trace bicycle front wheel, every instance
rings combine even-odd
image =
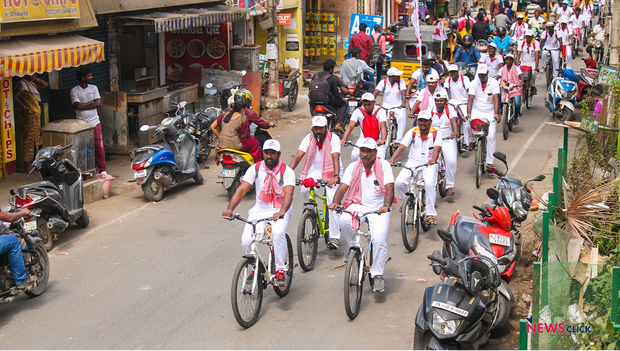
[[[284,286],[272,285],[275,292],[279,297],[283,297],[287,295],[290,289],[293,277],[294,263],[293,250],[292,243],[287,233],[286,236],[287,247],[286,264],[287,268],[286,277],[286,282]],[[275,255],[272,255],[272,267],[275,267]]]
[[[318,246],[318,228],[316,220],[316,213],[312,210],[306,210],[302,215],[302,217],[299,223],[297,237],[297,253],[300,266],[306,272],[313,269],[316,261]]]
[[[254,270],[253,259],[248,258],[241,261],[236,268],[233,278],[231,290],[231,297],[232,307],[235,318],[241,327],[248,328],[254,325],[258,319],[260,311],[262,305],[263,287],[262,275],[258,272],[258,269]],[[255,286],[253,288],[255,277],[257,279]]]
[[[553,79],[554,78],[553,65],[551,60],[550,59],[547,63],[546,68],[546,84],[547,88],[550,86]]]
[[[430,223],[428,222],[426,212],[427,212],[426,203],[426,197],[425,190],[421,189],[422,196],[422,200],[420,206],[419,204],[420,209],[419,214],[421,226],[423,231],[426,232],[431,229],[430,228]]]
[[[361,266],[361,259],[360,252],[354,249],[350,249],[345,273],[344,290],[345,309],[347,316],[351,319],[355,319],[359,313],[361,303],[363,288],[363,279],[358,283],[360,269],[364,269]]]
[[[503,121],[503,136],[504,140],[508,140],[509,130],[509,123],[510,125],[509,116],[509,109],[508,104],[504,104],[503,107],[502,119]]]
[[[479,188],[481,182],[481,178],[483,173],[484,164],[482,152],[482,140],[479,139],[477,143],[475,158],[476,168],[476,188]]]
[[[407,197],[403,205],[403,210],[401,213],[401,232],[404,246],[408,252],[413,252],[417,247],[418,243],[420,219],[417,215],[417,200],[412,196],[407,196]]]
[[[390,158],[393,155],[397,148],[394,144],[397,138],[397,128],[396,124],[393,124],[392,128],[388,134],[388,146],[389,154]]]

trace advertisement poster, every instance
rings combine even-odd
[[[80,18],[79,0],[64,0],[60,1],[38,0],[2,0],[2,8],[0,13],[0,17],[4,23],[37,20],[66,19],[73,19]]]
[[[360,23],[366,23],[367,25],[366,33],[371,36],[374,32],[374,26],[377,24],[382,26],[383,18],[382,16],[377,16],[358,14],[351,14],[350,25],[349,38],[349,42],[352,35],[359,32],[358,28]]]
[[[3,93],[0,96],[0,102],[2,105],[2,119],[1,128],[2,138],[1,136],[2,144],[2,152],[3,150],[2,160],[5,164],[16,160],[14,120],[13,113],[14,110],[13,105],[12,83],[11,78],[0,79],[0,85]]]
[[[221,24],[188,29],[170,32],[166,32],[164,42],[165,47],[166,83],[178,83],[183,81],[184,71],[186,75],[190,69],[229,69],[228,31],[226,22]]]

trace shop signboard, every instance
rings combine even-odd
[[[0,129],[2,134],[1,141],[2,139],[2,160],[5,165],[9,162],[15,161],[16,159],[14,120],[13,114],[14,109],[13,102],[12,85],[11,78],[2,78],[0,81],[1,94],[0,95],[0,102],[2,106],[2,120]]]
[[[183,81],[184,74],[188,73],[189,69],[229,69],[228,26],[225,22],[216,25],[186,29],[165,33],[164,43],[165,53],[165,71],[167,83],[177,83]]]
[[[290,13],[278,13],[277,16],[277,25],[290,25],[291,23],[291,19],[292,17]]]
[[[286,51],[299,51],[299,44],[298,33],[287,33],[286,36]]]
[[[359,32],[359,25],[362,23],[366,23],[367,26],[366,33],[371,36],[374,32],[374,27],[377,23],[382,27],[383,17],[381,16],[377,16],[358,14],[351,14],[350,25],[349,37],[349,42],[352,35]]]
[[[0,15],[3,23],[17,22],[39,20],[66,19],[71,19],[80,18],[79,0],[2,0],[2,9]]]

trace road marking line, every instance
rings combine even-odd
[[[120,221],[125,218],[133,214],[142,210],[147,207],[151,203],[147,203],[142,206],[132,211],[114,219],[105,224],[93,228],[87,232],[80,235],[79,238],[84,238],[90,235],[108,227],[115,223]]]
[[[509,169],[514,169],[516,165],[525,152],[540,132],[545,125],[544,123],[541,123],[534,133],[531,136],[528,140],[523,146],[520,150],[516,157],[514,159],[509,166]]]

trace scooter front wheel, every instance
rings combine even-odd
[[[142,186],[143,191],[148,200],[156,202],[160,201],[163,197],[164,193],[164,187],[162,183],[151,176]]]

